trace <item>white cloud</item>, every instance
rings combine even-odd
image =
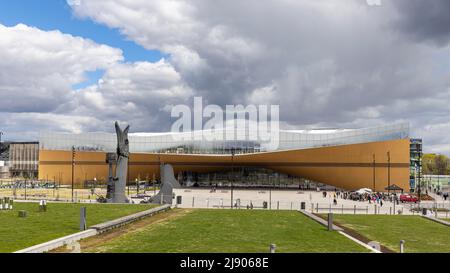
[[[221,0],[156,0],[152,1],[140,0],[73,0],[69,2],[76,16],[90,19],[120,31],[124,36],[148,49],[158,49],[168,54],[169,58],[155,64],[145,62],[123,63],[121,51],[57,32],[44,32],[24,26],[10,32],[20,32],[20,28],[27,30],[16,38],[10,33],[0,37],[0,56],[5,60],[0,65],[0,91],[12,95],[0,103],[1,111],[37,111],[80,116],[95,116],[102,122],[94,123],[97,129],[109,128],[112,119],[129,120],[138,131],[165,130],[170,122],[167,112],[169,105],[188,102],[193,95],[202,95],[207,102],[220,105],[244,103],[275,103],[280,105],[282,123],[289,127],[361,127],[399,121],[411,121],[413,136],[423,136],[429,147],[445,149],[450,133],[437,127],[427,131],[425,125],[446,124],[450,115],[449,74],[450,50],[444,9],[438,9],[439,5],[449,5],[441,0],[433,1],[433,10],[443,10],[435,14],[439,17],[425,28],[434,30],[426,35],[415,26],[422,23],[415,14],[430,12],[415,1],[398,0],[401,4],[385,1],[381,7],[372,7],[359,0],[342,1],[270,0],[266,1],[252,0],[236,2]],[[103,68],[106,74],[97,84],[73,93],[70,86],[83,80],[83,72]],[[25,100],[15,101],[13,95],[22,92],[38,103],[30,103]],[[422,41],[440,41],[437,45]],[[86,124],[85,131],[93,128]],[[398,8],[407,5],[406,9]]]
[[[164,0],[144,1],[146,0],[128,1],[90,1],[80,0],[77,5],[68,2],[79,17],[89,17],[95,14],[99,21],[113,28],[119,28],[126,35],[135,39],[141,44],[145,44],[149,48],[161,48],[162,45],[178,45],[182,41],[186,39],[193,39],[198,38],[197,34],[198,30],[202,28],[202,25],[194,19],[196,15],[196,9],[192,3],[188,1]],[[144,26],[146,31],[142,32]],[[122,27],[127,24],[129,27]]]
[[[280,95],[275,85],[270,85],[264,87],[253,90],[249,95],[247,99],[247,100],[250,104],[259,105],[274,105],[279,103],[279,99],[278,99]]]
[[[0,92],[2,96],[0,107],[0,112],[49,112],[54,110],[62,103],[70,99],[73,94],[71,86],[84,81],[85,72],[108,68],[112,64],[123,59],[121,50],[112,48],[104,45],[99,45],[89,40],[64,34],[58,31],[46,31],[20,24],[13,27],[0,26]]]
[[[76,102],[77,106],[74,111],[74,114],[79,115],[83,114],[103,116],[105,119],[105,124],[101,127],[105,130],[111,129],[112,120],[122,120],[125,122],[131,122],[134,130],[144,131],[153,128],[167,126],[169,121],[167,117],[164,121],[165,114],[163,109],[168,104],[179,104],[191,97],[193,93],[191,89],[183,83],[180,76],[171,65],[164,60],[154,63],[145,62],[127,63],[116,63],[110,67],[97,85],[90,86],[79,91],[76,96]]]
[[[52,131],[76,133],[84,132],[86,127],[93,128],[102,124],[102,120],[93,116],[83,115],[44,113],[2,113],[2,117],[7,120],[2,126],[7,138],[12,139],[31,140],[35,140],[40,131]]]
[[[171,63],[185,74],[189,73],[192,74],[196,74],[200,75],[205,69],[209,69],[204,59],[201,58],[198,53],[184,46],[180,45],[174,46],[164,46],[164,51],[171,53]]]
[[[182,83],[180,76],[170,64],[163,60],[156,63],[143,62],[129,63],[117,63],[110,67],[105,74],[98,85],[92,86],[80,91],[79,96],[86,100],[82,105],[89,103],[94,93],[101,103],[99,106],[104,109],[105,105],[114,108],[129,102],[140,107],[139,110],[145,110],[146,107],[158,108],[162,107],[169,101],[182,101],[188,98],[192,95],[192,90]]]
[[[208,102],[218,104],[250,102],[265,103],[279,102],[283,124],[306,126],[365,126],[402,120],[412,120],[414,134],[425,134],[423,121],[417,111],[423,111],[422,116],[450,116],[450,110],[440,107],[439,111],[422,105],[417,106],[418,101],[429,103],[436,101],[437,105],[450,103],[450,99],[444,95],[449,85],[440,68],[436,68],[435,55],[442,56],[447,49],[443,47],[438,48],[413,42],[404,36],[395,25],[401,17],[414,18],[403,14],[396,4],[384,1],[382,6],[373,7],[362,1],[305,1],[277,0],[260,2],[256,0],[241,2],[199,0],[195,1],[155,1],[89,0],[72,7],[76,14],[120,30],[128,38],[147,48],[156,48],[173,55],[169,61],[173,63],[183,80],[199,95],[203,95]],[[450,59],[447,55],[441,62],[449,64]]]
[[[10,138],[35,139],[40,130],[50,130],[74,132],[111,130],[114,120],[134,122],[136,128],[146,128],[157,125],[160,111],[168,102],[179,103],[191,96],[192,90],[183,83],[181,77],[171,64],[163,60],[156,63],[143,62],[123,63],[122,50],[102,45],[86,39],[65,34],[58,31],[46,31],[20,24],[14,27],[0,26],[0,85],[0,112],[2,116],[1,127]],[[74,90],[74,85],[85,81],[86,72],[100,70],[105,71],[104,76],[95,84],[86,88]]]

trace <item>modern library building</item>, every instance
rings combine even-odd
[[[407,192],[411,189],[411,140],[409,136],[409,124],[395,124],[370,128],[357,129],[279,130],[276,148],[263,142],[245,139],[249,131],[244,132],[243,140],[206,140],[197,134],[204,135],[206,131],[200,131],[185,133],[139,133],[129,134],[130,152],[128,174],[128,182],[159,180],[161,164],[171,164],[181,185],[230,185],[266,186],[275,185],[306,187],[312,184],[321,184],[347,190],[366,188],[383,191],[395,185]],[[54,181],[61,184],[75,184],[80,186],[88,181],[107,181],[109,168],[106,159],[107,153],[115,153],[117,144],[115,134],[104,133],[65,134],[61,133],[41,132],[39,142],[39,179]]]

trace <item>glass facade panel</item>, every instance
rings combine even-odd
[[[238,136],[237,140],[211,140],[211,131],[202,131],[182,133],[157,133],[129,134],[130,152],[135,153],[173,153],[196,154],[229,154],[233,151],[238,154],[312,148],[382,141],[409,138],[409,123],[390,125],[360,129],[309,130],[280,130],[278,137],[278,148],[271,148],[268,142],[254,140],[250,136],[258,133],[251,134],[248,130],[238,130],[236,135]],[[41,132],[39,141],[41,150],[70,150],[74,147],[81,151],[92,151],[115,152],[116,148],[116,136],[112,133],[97,133],[69,134],[46,132]],[[225,136],[229,132],[225,129],[214,132],[221,136]]]

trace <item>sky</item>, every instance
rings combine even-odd
[[[331,0],[254,0],[240,1],[218,0],[145,0],[18,0],[0,2],[0,128],[6,140],[36,140],[40,131],[53,131],[74,133],[101,131],[112,132],[114,120],[131,124],[131,132],[157,132],[171,130],[170,108],[175,104],[192,104],[194,96],[202,96],[205,104],[279,104],[282,129],[338,128],[362,128],[391,123],[410,122],[411,136],[423,138],[425,152],[450,154],[450,46],[450,2],[446,0],[380,0],[381,5],[368,5],[366,0],[335,1]]]
[[[73,16],[71,7],[66,0],[47,0],[43,1],[33,0],[18,0],[14,1],[0,1],[0,22],[5,26],[13,27],[18,24],[25,24],[29,26],[34,26],[46,31],[59,30],[62,32],[92,40],[100,44],[106,44],[123,50],[123,54],[127,61],[134,61],[145,60],[154,62],[159,60],[165,56],[159,50],[147,50],[121,35],[117,29],[112,29],[93,21],[80,19]]]

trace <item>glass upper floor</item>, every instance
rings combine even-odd
[[[254,134],[249,130],[235,130],[236,141],[219,138],[211,138],[211,131],[198,131],[183,133],[129,133],[130,153],[161,153],[196,154],[239,154],[312,148],[393,140],[409,138],[409,123],[402,123],[359,129],[293,130],[280,130],[271,135],[271,140],[261,141],[254,138]],[[115,152],[117,143],[115,133],[93,133],[73,134],[49,132],[41,132],[39,142],[40,150],[71,150],[73,146],[78,151],[92,151]],[[227,129],[215,132],[215,134],[222,135],[227,133]]]

